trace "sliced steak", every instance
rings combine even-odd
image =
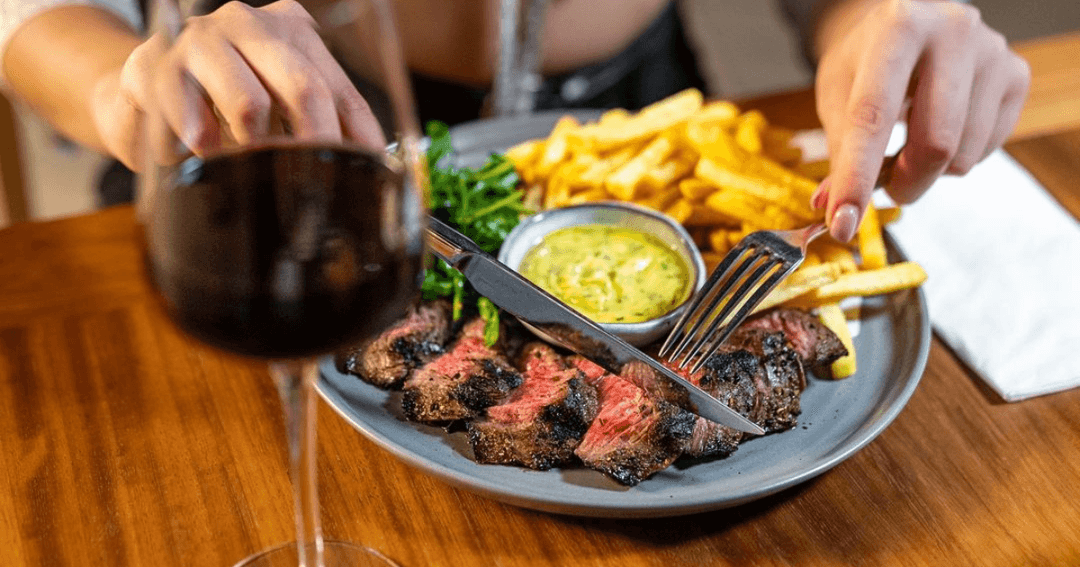
[[[805,367],[821,377],[831,377],[830,365],[836,360],[847,354],[847,350],[836,335],[816,317],[805,310],[788,308],[772,310],[746,321],[741,328],[756,328],[782,332],[799,355]]]
[[[451,307],[447,301],[423,302],[410,309],[407,315],[373,340],[338,353],[336,357],[336,363],[339,371],[355,375],[368,382],[382,388],[393,389],[399,388],[412,370],[430,361],[443,352],[443,347],[449,340]]]
[[[403,411],[408,419],[428,423],[440,423],[475,417],[488,407],[499,403],[512,390],[522,384],[522,377],[509,363],[499,350],[500,343],[491,348],[484,344],[483,336],[484,320],[477,318],[465,323],[458,339],[448,351],[414,371],[404,382]]]
[[[483,463],[518,464],[534,469],[543,470],[571,461],[573,453],[597,412],[597,395],[594,387],[586,383],[581,372],[571,366],[550,347],[542,343],[530,343],[523,348],[521,367],[524,371],[524,381],[504,403],[487,408],[486,416],[467,423],[470,441],[477,461]]]
[[[658,373],[644,363],[637,361],[632,361],[625,364],[621,370],[620,376],[636,385],[655,397],[682,408],[689,407],[690,403],[688,394],[685,389],[672,383],[669,379]]]
[[[633,486],[668,466],[682,454],[683,447],[691,435],[696,416],[647,392],[628,378],[605,373],[597,375],[596,365],[574,359],[575,366],[587,368],[586,374],[598,387],[599,411],[575,452],[585,465],[603,473],[621,484]]]
[[[764,409],[757,385],[765,382],[765,368],[753,353],[742,349],[727,349],[715,354],[698,373],[692,375],[688,373],[684,374],[689,380],[724,403],[730,408],[752,421],[761,424],[764,414]],[[744,436],[743,432],[716,423],[705,418],[696,416],[692,434],[685,445],[685,454],[694,457],[723,457],[733,453]]]
[[[805,375],[799,356],[782,333],[753,328],[739,328],[733,333],[728,342],[728,352],[737,349],[743,349],[752,353],[763,367],[764,372],[754,374],[755,385],[760,405],[760,417],[753,420],[770,433],[787,430],[795,426],[800,412],[800,396],[806,385]]]

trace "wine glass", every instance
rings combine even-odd
[[[316,484],[316,357],[373,337],[402,315],[418,295],[422,265],[424,216],[422,192],[427,183],[417,118],[388,0],[313,0],[299,13],[294,3],[272,5],[269,10],[288,10],[288,39],[312,31],[325,52],[302,52],[308,62],[318,59],[325,77],[327,61],[335,64],[372,110],[366,124],[342,123],[337,135],[312,133],[298,114],[276,95],[268,129],[255,135],[241,131],[216,85],[198,83],[206,68],[184,68],[179,89],[157,88],[144,114],[141,149],[143,157],[137,208],[146,242],[147,272],[170,319],[183,331],[215,348],[267,360],[284,406],[295,506],[296,542],[261,552],[238,563],[249,567],[394,565],[377,551],[351,544],[322,540]],[[147,26],[162,53],[172,53],[197,40],[194,24],[173,0],[150,0]],[[211,134],[198,143],[184,144],[175,116],[201,116],[211,119]],[[176,58],[163,57],[151,82],[159,87],[178,77]],[[271,85],[274,68],[259,68],[251,57],[254,73],[272,96],[290,85]]]

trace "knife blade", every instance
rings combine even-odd
[[[744,432],[763,435],[764,430],[694,384],[620,338],[609,333],[592,321],[485,252],[464,235],[437,219],[429,216],[427,233],[429,249],[453,267],[461,271],[476,291],[547,338],[591,360],[616,375],[628,361],[639,361],[666,378],[678,389],[685,409],[716,423]]]

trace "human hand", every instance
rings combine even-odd
[[[975,7],[960,3],[919,0],[886,0],[870,8],[855,23],[820,43],[822,55],[817,75],[817,110],[825,131],[831,157],[831,172],[811,199],[814,208],[825,208],[831,235],[841,241],[850,241],[869,202],[892,128],[906,111],[908,115],[908,138],[885,189],[896,202],[906,204],[918,199],[941,174],[962,175],[1002,144],[1016,123],[1030,84],[1030,68],[1022,58],[1010,51],[1003,36],[986,25]]]
[[[295,138],[341,141],[343,137],[377,148],[385,147],[385,139],[372,111],[317,35],[313,19],[296,0],[282,0],[258,9],[239,2],[230,2],[209,15],[188,19],[181,34],[171,46],[159,33],[135,48],[120,70],[105,76],[96,86],[91,103],[95,124],[107,149],[131,169],[139,169],[138,122],[145,112],[159,112],[184,145],[197,155],[218,146],[228,136],[243,145],[271,133],[273,119],[285,119]]]

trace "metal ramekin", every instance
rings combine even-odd
[[[682,257],[691,268],[695,291],[703,286],[707,275],[705,265],[700,252],[685,229],[670,217],[646,208],[622,202],[599,202],[544,211],[526,218],[510,233],[499,250],[498,259],[512,269],[517,270],[526,253],[541,242],[548,233],[566,227],[597,224],[635,229],[654,235]],[[686,301],[660,317],[638,323],[597,323],[605,330],[636,346],[649,345],[663,338],[672,329],[693,293]]]

